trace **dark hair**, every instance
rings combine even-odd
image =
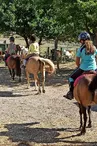
[[[31,35],[30,38],[31,41],[34,42],[36,41],[36,36],[35,35]]]
[[[14,42],[14,40],[15,40],[13,36],[11,36],[9,40]]]

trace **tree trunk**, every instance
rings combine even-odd
[[[56,60],[56,51],[58,47],[58,38],[56,36],[54,46],[54,60]]]
[[[39,43],[39,47],[41,44],[42,40],[42,36],[41,36],[38,43]]]

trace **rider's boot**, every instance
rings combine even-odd
[[[71,82],[69,86],[70,88],[70,89],[66,95],[64,95],[62,96],[68,99],[71,100],[73,99],[73,93],[74,85],[73,87],[74,82]]]

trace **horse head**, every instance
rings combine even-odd
[[[25,48],[24,46],[22,47],[21,48],[21,58],[23,59],[27,56],[28,52],[28,48]]]

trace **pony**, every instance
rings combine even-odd
[[[21,72],[20,63],[21,65],[20,57],[15,55],[12,55],[8,57],[6,61],[10,74],[13,80],[14,80],[15,76],[15,75],[19,76],[19,82],[21,82]]]
[[[90,114],[91,105],[93,105],[97,104],[97,91],[96,93],[97,87],[97,74],[95,73],[93,74],[84,74],[79,77],[75,80],[74,86],[74,90],[73,92],[75,100],[78,102],[79,106],[80,122],[80,127],[81,131],[80,133],[81,135],[86,133],[86,128],[87,118],[87,114],[86,109],[88,109],[89,120],[88,127],[90,128],[92,126],[91,123],[91,112]]]
[[[57,67],[58,71],[60,69],[59,65],[62,59],[62,50],[57,49],[59,50],[52,49],[51,52],[51,60],[55,61],[56,59]]]
[[[41,83],[41,79],[42,81],[42,92],[45,93],[45,88],[44,90],[45,82],[45,71],[49,73],[49,75],[53,74],[55,71],[55,67],[53,63],[50,59],[46,59],[36,56],[31,57],[27,62],[26,67],[27,68],[25,68],[27,80],[28,86],[27,85],[28,89],[30,87],[30,83],[29,74],[33,74],[34,75],[35,87],[36,90],[38,85],[38,92],[40,95],[41,91],[40,85]],[[41,74],[41,77],[39,77],[39,74]]]
[[[40,83],[41,85],[41,79],[42,81],[42,92],[45,93],[45,88],[44,90],[45,82],[45,72],[48,72],[49,75],[53,74],[55,71],[55,66],[53,62],[49,59],[47,59],[37,56],[33,56],[31,57],[30,57],[26,64],[25,71],[26,71],[27,83],[27,88],[30,88],[30,80],[29,75],[32,74],[34,75],[35,86],[35,90],[37,90],[37,85],[38,87],[38,94],[42,93],[41,92]],[[23,48],[22,51],[21,56],[21,60],[22,60],[26,57],[28,50],[27,48]],[[41,77],[38,75],[41,74]]]

